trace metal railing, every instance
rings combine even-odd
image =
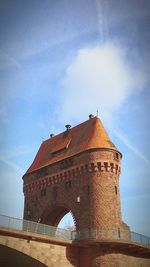
[[[126,230],[116,229],[112,230],[102,229],[104,230],[96,229],[90,229],[79,231],[73,231],[66,229],[58,228],[53,226],[42,224],[37,222],[29,221],[22,219],[15,218],[3,215],[0,215],[0,227],[4,227],[10,229],[14,229],[22,231],[30,232],[57,238],[61,239],[70,240],[100,240],[98,241],[105,240],[114,239],[118,240],[131,241],[147,246],[150,246],[150,237]]]
[[[43,235],[59,238],[60,239],[71,240],[71,231],[66,229],[59,228],[52,226],[43,224],[36,222],[24,220],[7,216],[4,215],[0,215],[0,227],[4,227],[8,229],[12,229],[29,232],[33,233],[37,233]]]
[[[140,234],[139,234],[135,232],[131,232],[131,240],[134,242],[142,244],[148,246],[150,246],[150,237]]]
[[[118,229],[120,230],[114,229],[115,230],[108,229],[110,230],[104,229],[87,229],[89,230],[76,231],[72,231],[72,239],[75,240],[105,240],[117,240],[128,241],[132,241],[136,243],[139,243],[146,246],[150,246],[150,237],[140,234],[126,230],[124,230]]]

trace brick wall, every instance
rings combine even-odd
[[[24,218],[36,221],[41,218],[43,223],[47,223],[53,225],[57,225],[60,219],[69,211],[71,211],[74,218],[77,229],[97,228],[106,229],[114,229],[123,227],[121,215],[119,187],[120,161],[120,154],[114,151],[104,149],[106,150],[100,150],[88,151],[81,154],[46,167],[33,173],[29,174],[24,177],[24,185],[25,201]],[[78,197],[80,197],[80,202],[76,202]]]
[[[109,149],[96,149],[87,151],[49,166],[44,167],[44,168],[24,176],[24,191],[25,197],[24,218],[28,220],[38,221],[41,217],[41,222],[47,224],[57,226],[62,217],[69,211],[72,213],[77,230],[88,229],[99,229],[103,230],[103,236],[99,236],[100,239],[113,238],[119,237],[121,230],[127,230],[124,233],[123,239],[130,239],[130,232],[129,228],[122,220],[120,204],[119,179],[120,171],[120,153]],[[119,251],[116,253],[110,252],[110,246],[104,250],[102,245],[98,246],[94,245],[82,247],[79,244],[79,249],[68,247],[66,250],[66,256],[71,265],[65,265],[63,266],[97,267],[95,266],[106,267],[135,267],[148,267],[149,261],[145,259],[142,259],[121,254]],[[114,230],[109,232],[108,230]]]

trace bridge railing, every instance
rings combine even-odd
[[[86,229],[88,230],[76,231],[72,231],[72,239],[75,240],[105,240],[114,239],[127,241],[131,241],[142,244],[148,246],[150,246],[150,237],[140,234],[126,230],[124,230],[118,229],[120,230],[112,229],[106,230],[108,229]]]
[[[8,229],[12,229],[24,231],[29,232],[36,233],[48,236],[55,237],[56,237],[60,239],[71,240],[71,231],[67,229],[58,228],[53,226],[43,224],[36,222],[24,220],[7,216],[4,215],[0,215],[0,227],[4,227]]]
[[[24,220],[7,216],[3,215],[0,215],[0,227],[4,227],[8,229],[14,229],[29,232],[36,233],[61,239],[70,240],[100,240],[98,241],[112,239],[131,241],[142,244],[148,246],[150,246],[150,237],[145,236],[137,233],[123,230],[119,229],[110,230],[102,229],[104,230],[96,229],[90,229],[79,231],[73,231],[66,229],[59,228],[52,226],[43,224],[36,222]]]
[[[150,246],[150,237],[134,232],[131,232],[131,240],[137,243],[144,244],[142,245]]]

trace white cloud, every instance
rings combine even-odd
[[[79,120],[85,118],[90,113],[96,113],[96,109],[100,110],[101,116],[105,121],[109,119],[114,111],[118,109],[123,103],[126,98],[132,93],[141,90],[145,86],[146,78],[145,74],[141,70],[131,66],[127,62],[126,51],[123,49],[111,43],[101,45],[90,48],[81,49],[72,63],[68,68],[63,82],[64,96],[62,107],[63,118],[70,120],[75,119]]]
[[[144,89],[148,81],[147,75],[144,72],[140,66],[135,66],[137,62],[132,65],[128,63],[126,50],[111,43],[105,44],[89,48],[79,50],[76,57],[66,71],[66,74],[63,83],[64,94],[62,108],[62,120],[67,122],[85,120],[88,114],[92,113],[96,115],[96,110],[98,109],[103,122],[108,125],[113,129],[112,124],[112,120],[114,112],[119,110],[120,106],[122,108],[125,100],[131,95],[139,92]],[[120,140],[137,156],[142,159],[149,166],[150,162],[137,148],[130,144],[129,140],[120,133],[114,130],[115,133]]]

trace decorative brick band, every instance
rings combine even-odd
[[[49,175],[47,175],[33,182],[28,184],[24,184],[23,190],[25,195],[28,194],[29,194],[35,191],[41,190],[47,187],[52,185],[62,183],[60,182],[66,181],[69,177],[69,179],[74,178],[78,176],[86,173],[103,172],[110,172],[115,174],[119,176],[120,174],[120,166],[119,164],[111,163],[107,161],[103,161],[99,162],[94,162],[87,164],[78,166],[73,168],[69,168],[68,170],[61,170],[61,172],[57,173],[56,174],[51,176]]]

